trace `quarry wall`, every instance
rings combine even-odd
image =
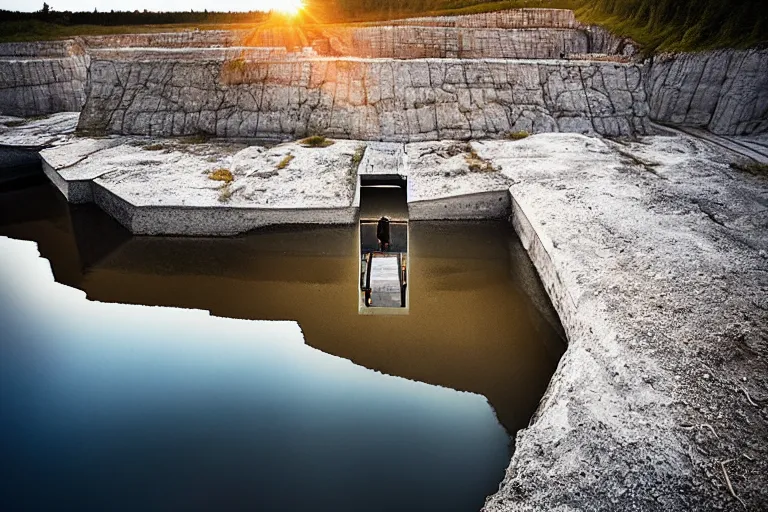
[[[123,59],[92,59],[87,100],[80,119],[80,129],[95,132],[169,136],[205,133],[221,137],[299,137],[317,133],[329,136],[370,140],[409,141],[503,136],[508,131],[525,130],[531,132],[561,131],[615,135],[645,133],[648,129],[647,106],[641,65],[606,62],[566,61],[425,59],[419,60],[388,60],[345,58],[311,58],[277,62],[202,60],[134,60],[128,51]]]
[[[34,116],[66,111],[78,111],[85,101],[85,87],[88,59],[82,47],[75,40],[59,42],[5,43],[0,45],[0,114],[15,116]]]
[[[263,28],[247,30],[87,36],[67,41],[0,44],[0,115],[32,116],[82,108],[89,90],[94,96],[87,104],[81,127],[113,132],[164,135],[207,133],[223,136],[294,136],[315,131],[332,136],[400,141],[498,136],[509,130],[546,131],[571,131],[612,135],[646,134],[648,118],[664,123],[704,127],[718,134],[748,134],[768,131],[768,50],[725,50],[695,54],[660,55],[641,64],[630,62],[636,54],[635,43],[603,29],[578,23],[572,11],[553,9],[515,9],[472,15],[405,19],[380,24]],[[97,64],[91,87],[85,88],[91,56]],[[411,62],[422,59],[442,59],[446,62]],[[188,87],[176,87],[188,77],[191,81]],[[513,59],[541,59],[547,62],[517,61]],[[385,64],[372,59],[398,59]],[[391,77],[392,68],[403,76]],[[505,63],[485,59],[506,59]]]
[[[768,132],[768,50],[721,50],[694,54],[661,55],[654,58],[646,73],[651,118],[665,123],[705,127],[715,134],[734,135]]]

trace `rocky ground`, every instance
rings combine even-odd
[[[67,142],[73,135],[79,119],[79,112],[62,112],[53,115],[34,118],[23,118],[0,115],[0,146],[39,148],[50,146]]]
[[[768,179],[731,168],[733,156],[693,137],[652,137],[632,142],[611,142],[574,135],[549,134],[513,143],[473,143],[479,156],[490,159],[515,181],[510,192],[539,237],[541,252],[531,252],[544,282],[554,299],[571,341],[532,425],[518,434],[516,451],[500,491],[486,502],[485,511],[535,510],[762,510],[768,507],[768,252]]]
[[[340,207],[350,206],[355,195],[356,167],[365,145],[352,141],[330,141],[327,147],[309,147],[299,142],[269,147],[261,145],[247,145],[224,141],[206,142],[187,139],[152,140],[137,138],[116,137],[96,139],[80,138],[65,147],[60,146],[42,151],[41,156],[67,182],[91,180],[134,206],[195,206],[199,207],[240,206],[253,208]]]

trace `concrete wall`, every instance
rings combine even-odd
[[[422,220],[463,220],[474,219],[478,220],[507,218],[510,211],[510,197],[507,189],[502,190],[460,195],[441,198],[408,202],[409,219],[413,221]]]
[[[657,55],[646,68],[647,90],[649,94],[650,114],[652,119],[666,123],[705,127],[714,133],[735,135],[768,132],[768,50],[722,50],[695,54]]]
[[[119,197],[106,188],[100,185],[98,177],[92,184],[92,201],[119,222],[134,235],[229,236],[272,225],[319,224],[351,224],[355,223],[359,207],[355,206],[332,208],[254,208],[222,207],[136,206]]]
[[[272,137],[295,138],[318,132],[333,137],[369,140],[408,141],[494,137],[514,129],[534,132],[561,131],[623,135],[647,132],[647,105],[640,67],[632,64],[536,61],[409,60],[310,59],[281,62],[239,62],[235,65],[218,61],[137,61],[129,58],[104,60],[94,58],[91,66],[88,99],[80,119],[79,129],[101,132],[165,136],[207,133],[222,137]]]
[[[85,87],[88,57],[84,55],[82,47],[73,41],[59,42],[13,43],[0,43],[0,114],[25,117],[50,114],[65,111],[79,111],[85,101]]]

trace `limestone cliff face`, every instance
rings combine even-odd
[[[74,41],[65,42],[19,43],[0,44],[0,114],[18,116],[31,116],[44,115],[64,111],[79,111],[85,101],[85,87],[88,57],[84,55],[83,48]]]
[[[768,50],[721,50],[696,54],[685,54],[658,56],[646,67],[651,119],[667,123],[705,127],[714,133],[735,135],[768,132]]]
[[[512,129],[534,132],[561,131],[621,135],[646,133],[648,111],[641,67],[633,64],[570,62],[439,60],[379,60],[315,58],[278,62],[240,61],[143,61],[94,58],[90,72],[89,95],[80,120],[80,129],[115,133],[172,136],[207,133],[222,137],[298,137],[316,133],[337,137],[373,140],[409,141],[499,136]]]
[[[351,30],[349,35],[351,40],[347,46],[337,52],[347,55],[378,58],[467,58],[471,59],[492,58],[520,58],[549,59],[558,58],[563,54],[584,54],[590,51],[586,32],[582,30],[545,28],[539,29],[479,29],[403,26],[374,26]]]
[[[582,25],[576,20],[573,10],[564,9],[533,8],[520,8],[466,15],[409,18],[388,22],[388,24],[399,25],[435,26],[448,27],[516,29],[521,28],[576,28]]]

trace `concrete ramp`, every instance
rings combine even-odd
[[[402,307],[401,296],[399,254],[374,253],[371,259],[370,278],[371,300],[371,305],[375,307]]]

